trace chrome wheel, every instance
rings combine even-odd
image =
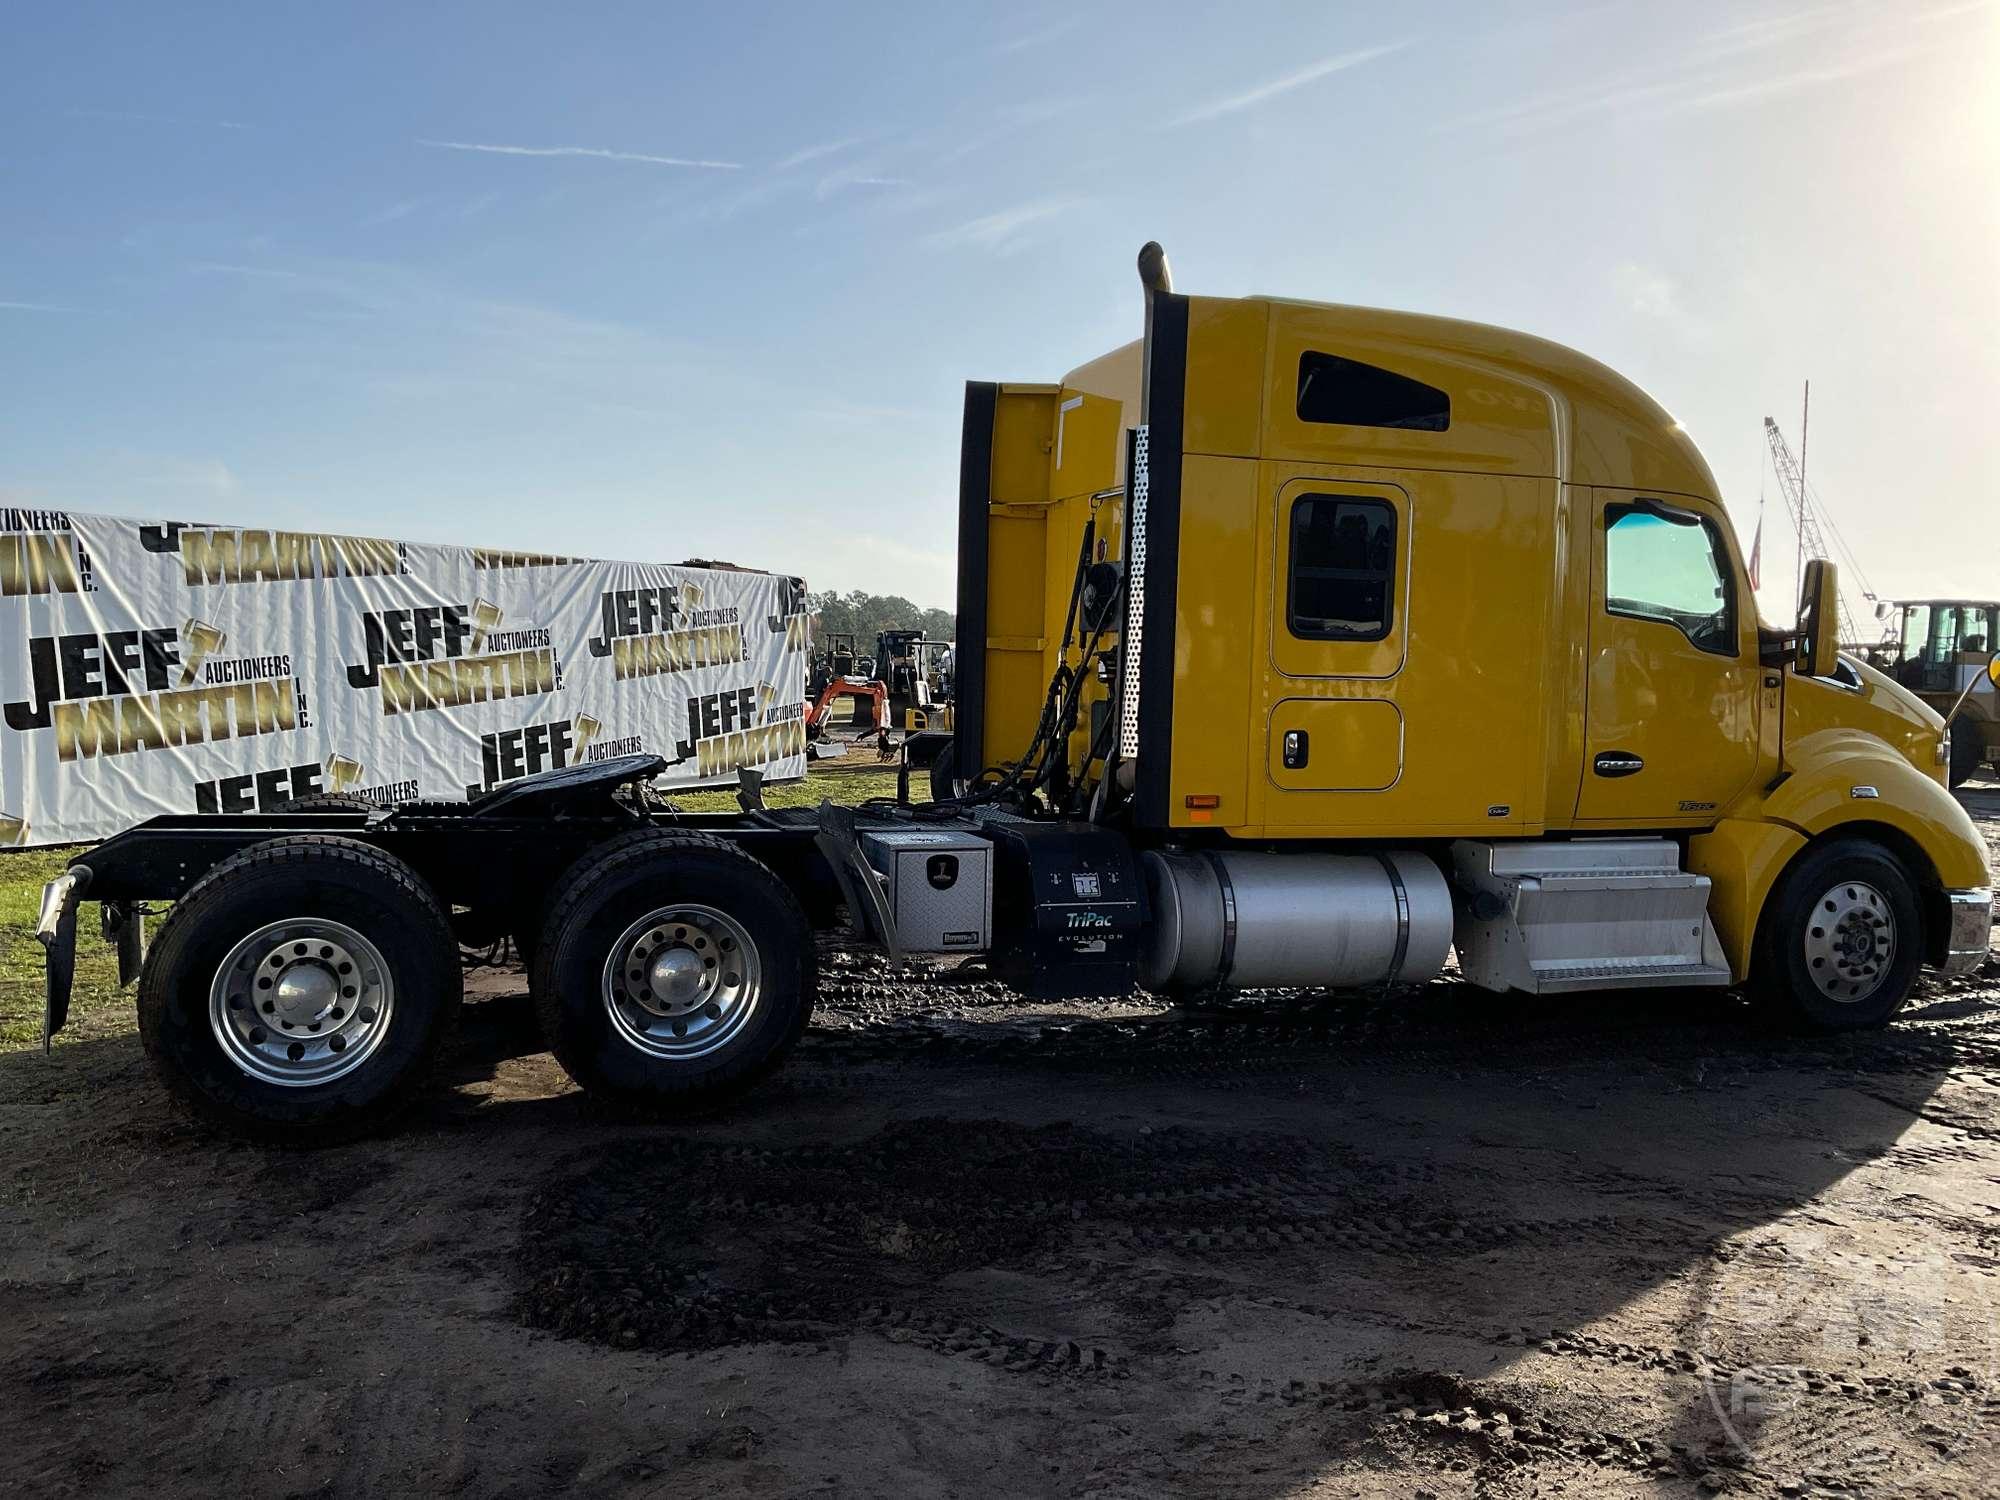
[[[1812,908],[1803,942],[1809,974],[1821,994],[1834,1001],[1848,1005],[1866,999],[1880,987],[1895,957],[1897,937],[1893,912],[1884,896],[1873,886],[1857,881],[1840,883],[1827,890]]]
[[[685,903],[657,909],[630,925],[611,947],[602,975],[602,1003],[622,1039],[647,1055],[675,1062],[701,1058],[729,1044],[743,1031],[758,1006],[763,970],[754,942],[736,918],[707,905]]]
[[[395,999],[390,970],[376,946],[355,929],[326,918],[299,918],[266,924],[239,941],[222,962],[210,986],[209,1025],[226,1056],[241,1070],[259,1081],[286,1086],[319,1085],[344,1077],[365,1064],[386,1039]]]

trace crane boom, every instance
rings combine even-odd
[[[1831,556],[1826,540],[1811,506],[1800,467],[1775,420],[1767,416],[1764,421],[1765,433],[1780,486],[1795,529],[1800,557],[1825,559]],[[1843,641],[1859,641],[1854,621],[1843,596],[1839,603],[1840,634]]]

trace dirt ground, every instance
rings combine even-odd
[[[601,1120],[541,1051],[516,972],[477,973],[462,1035],[422,1110],[391,1138],[314,1154],[281,1153],[207,1135],[171,1112],[128,1026],[0,1060],[0,1489],[24,1495],[462,1495],[1583,1496],[1687,1493],[2000,1494],[2000,954],[1969,980],[1927,983],[1896,1027],[1864,1038],[1796,1040],[1759,1031],[1733,997],[1684,993],[1503,1001],[1451,982],[1303,1016],[1281,996],[1201,1015],[1136,1004],[1031,1007],[977,975],[863,961],[830,946],[817,1021],[785,1071],[727,1117],[673,1129]],[[2000,841],[2000,788],[1967,797]]]

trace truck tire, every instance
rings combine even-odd
[[[1807,850],[1782,876],[1767,905],[1753,962],[1753,990],[1778,1018],[1827,1032],[1882,1027],[1904,1006],[1922,960],[1923,932],[1916,891],[1905,866],[1881,846],[1861,838],[1833,839]]]
[[[653,830],[618,840],[583,857],[560,881],[537,947],[532,986],[544,1037],[564,1070],[596,1099],[633,1114],[694,1114],[715,1108],[750,1088],[777,1066],[802,1034],[811,1012],[815,986],[815,955],[808,922],[794,895],[771,870],[733,845],[699,835]]]
[[[928,767],[930,797],[933,802],[949,801],[959,795],[957,779],[956,762],[957,740],[953,738],[941,746]]]
[[[1980,769],[1985,756],[1984,737],[1981,727],[1977,722],[1961,719],[1953,722],[1949,729],[1948,782],[1949,788],[1956,789]]]
[[[573,877],[588,864],[634,844],[655,840],[663,833],[659,828],[648,825],[628,829],[592,846],[587,854],[566,869],[558,871],[556,878],[531,896],[524,895],[509,922],[508,935],[520,964],[533,983],[534,962],[550,912]]]
[[[279,810],[283,812],[318,813],[347,812],[373,813],[379,810],[377,805],[361,797],[343,793],[315,793],[287,800]]]
[[[460,1008],[461,974],[456,945],[438,899],[405,862],[353,839],[299,834],[258,844],[217,864],[173,906],[145,963],[138,990],[138,1017],[144,1047],[170,1090],[203,1118],[261,1141],[302,1147],[337,1143],[379,1127],[412,1102],[439,1053]]]

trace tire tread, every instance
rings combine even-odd
[[[531,987],[541,1032],[564,1071],[602,1102],[632,1114],[666,1109],[678,1114],[698,1114],[722,1106],[776,1069],[803,1033],[812,1013],[817,977],[817,958],[806,916],[793,892],[764,864],[731,842],[698,832],[649,828],[621,834],[580,857],[557,881],[537,945]],[[738,863],[769,885],[786,921],[801,937],[797,953],[803,1002],[777,1043],[756,1054],[746,1054],[684,1081],[671,1079],[642,1093],[609,1087],[591,1061],[566,1045],[562,1024],[563,1002],[555,974],[560,934],[600,886],[623,871],[675,851],[698,851]]]
[[[329,1145],[370,1133],[407,1108],[424,1085],[456,1021],[462,1002],[461,971],[456,960],[457,946],[444,911],[431,889],[403,859],[353,839],[331,834],[297,834],[262,841],[219,862],[195,882],[171,907],[150,947],[138,984],[137,1004],[142,1044],[174,1099],[205,1120],[240,1133],[253,1129],[260,1139],[283,1145]],[[176,996],[173,972],[197,923],[226,890],[261,870],[296,870],[326,864],[351,866],[385,882],[451,959],[426,1054],[383,1097],[363,1107],[330,1110],[299,1121],[248,1118],[202,1091],[165,1049],[161,1042],[165,1012]]]
[[[1750,992],[1754,1001],[1777,1023],[1810,1030],[1831,1031],[1877,1028],[1888,1025],[1904,1007],[1921,969],[1924,938],[1920,892],[1909,870],[1893,851],[1866,837],[1827,835],[1800,852],[1778,880],[1766,902],[1754,943]],[[1906,974],[1895,1000],[1877,1015],[1873,1009],[1853,1013],[1867,1019],[1856,1019],[1829,1008],[1833,1002],[1819,1000],[1810,980],[1797,973],[1785,945],[1797,937],[1789,917],[1802,901],[1818,900],[1818,890],[1804,896],[1806,888],[1826,885],[1832,870],[1857,859],[1882,863],[1888,870],[1872,875],[1871,885],[1891,874],[1902,889],[1882,892],[1895,904],[1899,895],[1913,917],[1897,934],[1896,972]],[[1877,997],[1872,996],[1862,1005],[1877,1006]]]

